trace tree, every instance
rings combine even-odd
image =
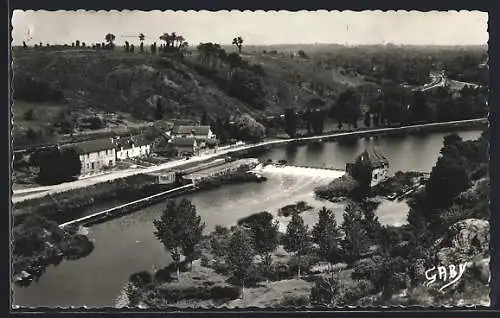
[[[339,123],[346,123],[350,126],[357,127],[357,119],[361,116],[360,103],[360,99],[353,89],[348,89],[339,95],[335,104],[333,104],[330,113],[332,117],[337,119]]]
[[[341,288],[340,280],[332,275],[317,279],[314,285],[311,289],[311,302],[318,304],[327,304],[330,308],[335,307],[341,302],[340,298]]]
[[[182,252],[191,263],[195,245],[201,240],[201,234],[205,225],[201,223],[201,219],[196,213],[196,208],[191,202],[186,199],[182,199],[177,205],[172,199],[167,202],[165,209],[159,219],[153,221],[155,229],[154,236],[164,245],[165,249],[169,251],[176,266],[178,281],[180,274],[180,257]]]
[[[128,41],[125,41],[125,52],[129,52],[130,50],[130,45]]]
[[[368,249],[367,233],[363,223],[363,216],[359,206],[352,202],[350,202],[346,208],[343,216],[344,220],[342,224],[342,228],[345,235],[341,244],[348,261],[351,263],[360,258]]]
[[[175,264],[177,273],[177,280],[180,280],[180,271],[179,267],[181,252],[181,246],[183,238],[183,224],[181,224],[183,220],[180,215],[182,212],[173,200],[169,200],[166,204],[166,206],[162,214],[159,219],[152,221],[156,230],[154,233],[155,237],[163,244],[166,250],[170,252],[172,259]]]
[[[161,120],[163,117],[164,113],[164,109],[163,104],[160,98],[159,97],[156,101],[156,105],[155,109],[154,118],[157,120]]]
[[[454,198],[460,193],[468,188],[470,184],[468,166],[466,160],[460,155],[458,150],[455,148],[454,150],[450,150],[444,155],[438,158],[436,164],[432,169],[430,177],[426,184],[425,190],[428,195],[430,205],[435,208],[444,208],[449,206]]]
[[[74,147],[66,147],[61,149],[57,148],[52,148],[41,151],[37,154],[36,162],[39,166],[40,170],[39,171],[38,178],[42,184],[55,184],[71,180],[80,174],[81,170],[81,164],[78,152]]]
[[[295,138],[297,134],[298,123],[297,122],[297,117],[293,108],[289,108],[285,110],[285,131],[291,138]]]
[[[133,44],[131,44],[130,47],[130,52],[133,53],[134,53],[135,48]]]
[[[242,50],[243,40],[241,36],[240,36],[233,38],[232,43],[234,45],[238,48],[238,51],[240,54]]]
[[[179,210],[182,211],[183,227],[183,239],[181,243],[182,252],[183,254],[189,262],[190,266],[190,270],[192,270],[192,263],[196,245],[199,243],[202,237],[203,231],[205,228],[205,223],[202,223],[201,218],[198,214],[197,216],[196,208],[190,201],[186,200],[182,200],[179,204]]]
[[[370,127],[371,120],[370,117],[370,113],[368,110],[366,113],[365,111],[364,120],[364,124],[366,127]]]
[[[305,224],[301,216],[297,212],[293,212],[291,220],[287,226],[286,233],[284,237],[284,247],[287,252],[292,252],[296,254],[298,258],[298,270],[297,275],[300,280],[301,256],[305,254],[308,250],[310,245],[310,239],[308,233],[308,228]]]
[[[110,33],[106,34],[105,41],[109,44],[107,45],[109,49],[114,49],[114,42],[116,38],[114,34]]]
[[[78,40],[75,41],[75,46],[78,47],[80,47],[80,41]]]
[[[257,213],[238,221],[238,225],[246,227],[250,230],[253,238],[254,246],[256,253],[262,257],[264,267],[269,270],[270,266],[272,265],[272,261],[270,253],[274,251],[277,247],[279,242],[279,234],[278,230],[279,226],[278,222],[273,222],[273,216],[268,212],[263,212]]]
[[[144,52],[144,42],[143,44],[145,37],[146,36],[142,33],[139,34],[139,39],[141,43],[140,44],[140,51],[141,53]]]
[[[238,279],[241,284],[242,288],[242,295],[243,295],[245,283],[250,271],[253,264],[253,260],[255,253],[253,246],[252,238],[250,234],[244,228],[238,227],[231,237],[229,245],[229,249],[226,261],[230,267],[232,271],[234,276]]]
[[[331,263],[337,261],[339,258],[340,253],[339,244],[340,231],[337,227],[337,225],[333,211],[323,207],[319,212],[319,217],[318,221],[314,226],[312,230],[312,234],[313,242],[317,244],[319,248],[319,254],[322,260],[325,260]]]
[[[201,118],[201,125],[209,125],[211,124],[210,119],[206,110],[203,110]]]

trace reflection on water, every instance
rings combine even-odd
[[[159,216],[163,205],[157,204],[128,215],[89,228],[89,236],[96,241],[95,249],[88,257],[74,261],[65,261],[56,267],[50,267],[38,282],[27,288],[15,287],[14,303],[23,306],[112,306],[123,285],[132,273],[159,267],[170,261],[169,255],[153,235],[153,220]],[[276,215],[279,208],[298,201],[304,201],[316,208],[326,206],[334,210],[338,223],[342,223],[343,205],[315,200],[313,190],[317,186],[327,183],[332,179],[325,176],[269,173],[267,182],[238,184],[186,195],[193,202],[206,225],[206,231],[210,231],[217,225],[232,226],[241,218],[256,212],[268,211]],[[392,171],[403,170],[430,171],[438,156],[445,134],[432,133],[426,136],[408,136],[401,138],[389,137],[365,139],[360,139],[353,145],[344,145],[334,142],[325,143],[321,146],[311,145],[275,148],[260,157],[264,159],[270,158],[276,161],[285,159],[294,164],[308,166],[325,166],[344,169],[345,163],[351,161],[368,146],[376,145],[390,161]],[[377,214],[382,223],[400,225],[406,221],[407,206],[400,202],[384,202],[378,207]],[[317,220],[317,211],[303,213],[306,224],[313,225]],[[477,130],[461,132],[462,139],[472,139],[479,137],[481,132]],[[281,229],[285,227],[288,219],[280,217]]]

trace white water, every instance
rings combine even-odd
[[[286,165],[284,166],[278,166],[271,164],[264,166],[260,165],[256,167],[253,171],[262,173],[266,173],[288,175],[304,177],[317,177],[323,179],[328,179],[330,182],[344,175],[346,171],[332,170],[325,169],[291,166]]]

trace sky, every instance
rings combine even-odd
[[[486,45],[488,40],[487,24],[489,15],[485,12],[473,11],[433,11],[429,12],[407,11],[364,11],[360,12],[348,11],[300,11],[296,12],[280,11],[148,11],[31,11],[14,10],[12,20],[12,30],[13,45],[20,45],[24,40],[28,43],[70,44],[76,40],[89,44],[103,42],[106,33],[113,33],[116,37],[116,44],[121,45],[127,40],[132,43],[138,40],[138,33],[146,34],[146,43],[158,42],[160,34],[174,32],[183,36],[191,45],[195,46],[203,42],[214,42],[222,45],[230,43],[235,36],[242,36],[246,45],[301,44],[312,44],[317,43],[359,45],[372,44],[438,45]]]

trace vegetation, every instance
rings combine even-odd
[[[172,200],[168,201],[160,219],[153,221],[156,230],[155,235],[169,252],[176,266],[178,280],[180,276],[180,270],[179,266],[181,253],[191,262],[196,244],[200,241],[202,232],[205,226],[201,221],[201,218],[197,215],[195,206],[188,200],[183,199],[178,203]]]
[[[79,154],[75,148],[64,148],[60,149],[56,148],[50,148],[45,150],[40,151],[30,158],[32,165],[39,167],[38,181],[42,184],[57,184],[62,182],[69,181],[80,175],[81,165]]]
[[[12,230],[13,243],[12,250],[12,259],[13,273],[14,277],[22,277],[22,272],[26,272],[30,275],[28,280],[22,279],[17,281],[22,284],[29,284],[32,278],[38,279],[49,265],[57,265],[64,259],[77,259],[85,256],[92,252],[94,245],[86,236],[78,233],[78,228],[71,227],[64,229],[60,229],[55,222],[46,219],[39,215],[35,214],[28,217],[21,223],[14,226]]]
[[[114,50],[118,38],[110,33],[104,36],[105,42],[88,45],[75,41],[75,47],[59,45],[14,48],[16,75],[14,79],[14,101],[27,103],[27,107],[13,124],[16,145],[47,142],[61,134],[79,133],[90,128],[71,119],[85,114],[108,113],[124,115],[128,121],[142,122],[162,119],[189,118],[197,121],[204,111],[210,113],[212,124],[218,121],[225,124],[243,116],[248,116],[264,126],[263,133],[284,132],[286,127],[292,133],[320,134],[323,130],[322,121],[329,112],[339,123],[339,127],[374,126],[394,125],[484,117],[487,113],[487,70],[478,66],[487,54],[485,48],[426,48],[381,46],[349,48],[345,47],[297,48],[300,59],[278,50],[262,52],[229,53],[220,44],[207,42],[191,48],[182,35],[166,32],[160,37],[161,45],[151,42],[149,51],[144,49],[145,35],[139,34],[140,49],[132,51],[133,43],[125,43],[125,50]],[[429,73],[445,68],[447,78],[484,86],[478,88],[462,86],[452,81],[449,87],[426,91],[422,93],[411,93],[411,87],[429,82]],[[297,110],[296,131],[280,117],[288,107]],[[52,107],[68,110],[57,120],[40,114]],[[103,123],[105,127],[127,126],[128,122],[119,123],[112,120]],[[243,39],[237,36],[233,45],[241,52]],[[33,109],[34,118],[22,118],[28,109]],[[156,105],[158,99],[162,102],[163,111]],[[42,70],[40,65],[51,65],[51,68]],[[68,80],[60,83],[61,76]],[[231,138],[240,138],[236,133]],[[222,138],[229,138],[221,133]]]
[[[303,220],[301,216],[296,212],[291,215],[292,216],[291,220],[287,227],[286,233],[283,241],[286,252],[287,251],[295,253],[298,259],[297,276],[300,279],[301,271],[301,257],[307,252],[310,247],[310,238],[307,225],[305,225]]]

